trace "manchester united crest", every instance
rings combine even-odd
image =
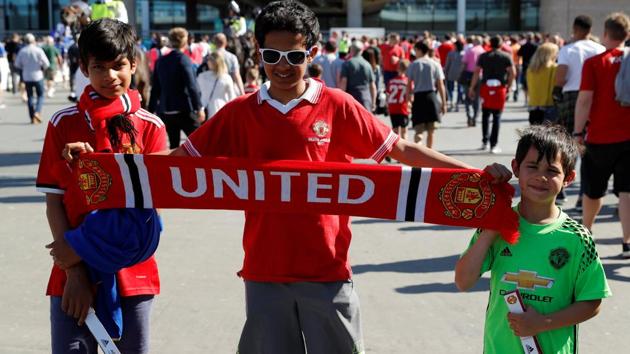
[[[79,187],[85,194],[87,204],[90,205],[97,204],[106,200],[107,198],[107,193],[111,185],[112,181],[111,175],[106,172],[99,164],[96,160],[80,159],[79,162],[79,168],[84,172],[79,175],[78,181]]]
[[[319,138],[323,138],[327,136],[330,130],[328,125],[325,121],[321,120],[318,120],[313,124],[312,129]]]
[[[516,296],[517,295],[511,295],[507,298],[507,302],[512,305],[516,303],[518,300]]]
[[[495,202],[495,196],[487,180],[481,178],[480,173],[455,173],[444,187],[442,187],[439,194],[439,198],[445,208],[444,212],[446,216],[455,219],[462,218],[466,220],[483,217]]]

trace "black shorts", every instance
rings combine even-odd
[[[409,120],[409,119],[408,115],[400,114],[391,114],[390,117],[392,125],[392,128],[402,127],[404,128],[408,126]]]
[[[412,122],[414,126],[422,123],[439,122],[440,120],[440,115],[439,102],[436,93],[433,91],[428,91],[424,92],[418,92],[414,93],[414,100],[412,106]]]
[[[587,144],[586,149],[582,161],[581,170],[582,180],[581,182],[585,193],[589,198],[596,199],[603,197],[606,193],[610,176],[614,175],[613,192],[618,195],[621,192],[630,192],[630,141],[608,144]]]

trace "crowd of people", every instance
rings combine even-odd
[[[2,47],[10,68],[8,91],[24,95],[31,124],[42,123],[41,110],[45,97],[53,97],[59,81],[67,81],[74,93],[67,97],[78,105],[57,112],[50,120],[37,185],[47,196],[48,216],[55,241],[49,246],[56,265],[47,292],[52,296],[53,348],[57,353],[81,344],[90,334],[67,321],[68,317],[83,320],[94,296],[89,295],[89,279],[80,259],[64,240],[64,233],[84,222],[64,209],[64,182],[50,172],[63,153],[71,159],[68,149],[108,152],[160,153],[176,156],[206,156],[348,162],[350,157],[396,160],[410,166],[464,168],[472,167],[433,150],[440,121],[451,112],[465,111],[470,129],[481,120],[480,151],[500,154],[499,131],[506,101],[524,96],[531,127],[522,133],[512,167],[521,187],[521,203],[515,209],[521,216],[522,243],[518,247],[502,243],[493,230],[478,230],[456,269],[456,283],[461,290],[472,287],[483,271],[510,272],[525,263],[541,272],[561,269],[569,261],[572,276],[561,277],[562,302],[534,310],[523,316],[511,315],[508,325],[503,310],[487,315],[486,351],[505,352],[521,346],[517,336],[538,335],[545,348],[575,348],[576,334],[570,328],[598,314],[601,299],[611,295],[590,233],[612,175],[623,235],[622,256],[630,259],[630,116],[628,84],[630,80],[630,59],[625,45],[630,36],[630,21],[624,13],[611,14],[605,22],[602,41],[591,35],[592,20],[585,14],[574,18],[572,38],[530,33],[507,35],[435,35],[425,32],[406,38],[391,32],[384,38],[353,38],[345,32],[320,36],[318,20],[310,9],[297,1],[277,1],[266,5],[256,19],[255,32],[221,33],[196,37],[180,26],[152,37],[151,44],[144,48],[129,26],[115,20],[96,20],[67,47],[47,35],[39,44],[32,34],[12,36]],[[247,213],[245,224],[245,265],[239,276],[244,277],[248,314],[239,346],[240,353],[347,352],[364,352],[356,295],[352,289],[347,253],[351,236],[347,216],[299,214],[293,219],[271,213]],[[153,296],[159,292],[156,262],[153,258],[121,271],[124,279],[149,274],[144,285],[124,280],[120,286],[123,298],[135,299],[122,304],[123,314],[132,324],[119,343],[130,352],[148,352],[148,316]],[[582,150],[580,197],[584,228],[555,206],[566,199],[564,189],[576,178],[575,163]],[[538,239],[545,231],[571,236],[570,240],[543,241],[556,252],[550,265],[534,264]],[[116,119],[108,119],[106,134],[91,124],[98,121],[95,99],[99,96]],[[506,167],[494,164],[486,168],[496,183],[504,183],[512,176]],[[327,294],[311,299],[335,316],[301,307],[299,302],[311,292]],[[511,263],[495,261],[506,253],[523,254]],[[262,298],[281,298],[274,307],[263,306]],[[267,129],[284,134],[280,140],[261,133]],[[492,308],[502,304],[502,296],[493,291]],[[119,97],[131,97],[130,107],[119,107]],[[391,128],[376,119],[378,115],[390,116]],[[508,290],[502,282],[493,281],[493,289]],[[301,314],[308,324],[295,317],[295,301]],[[94,352],[96,344],[88,340],[87,352]],[[182,130],[188,139],[180,147]],[[75,119],[86,113],[91,120]],[[294,241],[297,234],[304,235],[303,241]],[[541,231],[539,224],[554,225]],[[337,141],[330,140],[334,128]],[[408,141],[408,127],[414,134]]]

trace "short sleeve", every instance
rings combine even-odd
[[[359,103],[353,99],[348,99],[345,103],[340,129],[335,129],[335,134],[341,134],[332,140],[339,139],[343,142],[346,155],[358,158],[369,158],[380,163],[391,151],[394,145],[398,140],[398,135],[393,133],[391,129],[377,119]]]
[[[587,60],[585,62],[582,69],[582,73],[580,87],[580,91],[594,91],[595,87],[595,72],[593,66],[595,57]]]
[[[608,297],[612,295],[611,291],[608,285],[603,267],[596,250],[595,244],[592,238],[588,237],[583,239],[583,252],[579,264],[578,273],[575,285],[575,301],[584,301],[600,299]]]
[[[568,67],[569,63],[568,51],[569,45],[562,47],[559,52],[557,59],[557,64],[560,65],[567,65]]]
[[[54,172],[57,168],[57,165],[63,160],[61,153],[64,146],[56,128],[52,123],[49,123],[46,133],[36,180],[36,190],[43,193],[58,194],[64,194],[65,192],[60,181],[58,179]]]
[[[347,62],[342,64],[340,74],[341,77],[348,77],[348,66]]]
[[[492,269],[494,258],[494,254],[493,250],[495,245],[492,245],[488,250],[483,261],[482,265],[480,269],[480,276],[486,272]],[[461,256],[467,253],[467,252],[477,241],[481,232],[481,229],[477,229],[471,239],[467,248]]]

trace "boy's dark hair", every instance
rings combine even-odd
[[[308,50],[315,45],[319,36],[320,28],[317,18],[313,11],[301,2],[291,0],[287,1],[274,1],[265,6],[255,20],[255,37],[260,47],[264,47],[264,42],[266,34],[273,31],[287,31],[296,34],[302,34],[305,39],[305,45]]]
[[[321,65],[314,63],[313,63],[308,66],[308,73],[309,77],[313,78],[317,78],[321,77],[322,73],[323,73],[323,69]]]
[[[429,43],[427,40],[423,40],[415,43],[414,48],[421,51],[424,54],[428,54],[428,53],[430,49]]]
[[[626,41],[630,32],[630,20],[627,15],[621,12],[617,12],[609,15],[605,22],[605,31],[611,39],[618,41]]]
[[[519,131],[520,138],[516,150],[515,159],[518,165],[520,165],[529,151],[530,147],[534,147],[539,153],[537,162],[544,157],[549,162],[554,161],[559,152],[563,170],[565,174],[575,169],[576,160],[580,152],[580,147],[568,133],[564,127],[557,125],[546,124],[542,125],[536,125],[528,127]]]
[[[573,27],[585,32],[590,32],[590,31],[592,27],[592,20],[590,16],[586,15],[580,15],[575,18],[573,23]]]
[[[90,55],[98,60],[109,61],[114,60],[121,55],[127,58],[130,62],[134,62],[135,47],[137,38],[133,27],[120,21],[104,18],[90,23],[86,28],[82,30],[78,41],[81,64],[88,65]]]
[[[324,48],[328,53],[333,53],[336,51],[337,47],[336,42],[331,40],[330,40],[326,42]]]

